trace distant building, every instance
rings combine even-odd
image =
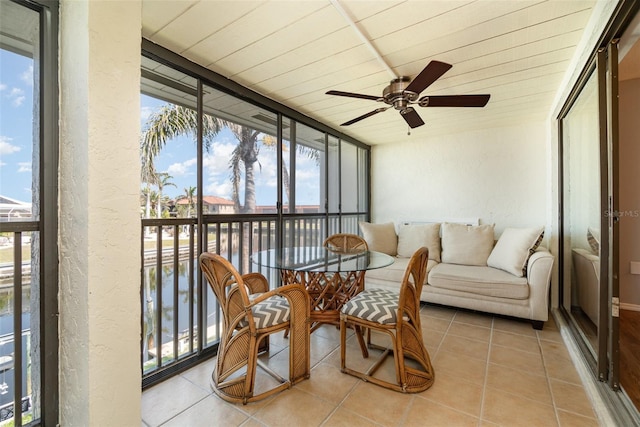
[[[0,195],[0,222],[20,221],[31,220],[32,216],[32,207],[31,203],[22,202],[5,196]]]
[[[233,201],[219,197],[213,196],[203,196],[203,214],[234,214],[234,205]],[[188,198],[184,197],[176,200],[175,205],[178,206],[188,206]],[[194,197],[193,215],[195,215],[196,203],[196,197]]]

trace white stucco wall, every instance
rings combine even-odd
[[[640,262],[640,190],[638,184],[640,180],[640,170],[638,166],[640,159],[640,122],[638,122],[638,111],[640,111],[640,79],[634,79],[620,82],[619,87],[619,132],[619,195],[620,199],[619,208],[621,215],[619,223],[619,271],[621,304],[626,308],[640,309],[640,275],[631,275],[630,270],[630,261]]]
[[[548,131],[545,123],[533,123],[514,127],[483,130],[436,137],[420,137],[416,131],[402,142],[372,147],[372,216],[374,222],[392,222],[470,218],[480,218],[481,223],[495,223],[497,238],[505,227],[543,226],[547,224],[548,194],[551,184],[548,178]]]
[[[60,241],[60,424],[66,426],[140,426],[141,389],[140,354],[140,306],[139,275],[140,263],[139,176],[139,113],[141,6],[139,1],[114,2],[62,0],[60,7]]]

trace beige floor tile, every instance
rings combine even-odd
[[[448,336],[453,335],[480,341],[484,341],[488,342],[491,336],[491,330],[490,328],[472,325],[473,324],[459,323],[454,321],[451,325],[447,333]]]
[[[453,321],[457,323],[465,323],[489,328],[492,327],[493,321],[493,316],[488,314],[466,311],[458,311],[454,317]]]
[[[560,380],[581,386],[582,386],[582,381],[576,370],[575,366],[572,361],[564,358],[552,357],[543,357],[545,367],[548,377]]]
[[[533,337],[496,330],[493,333],[492,340],[492,344],[534,353],[540,353],[540,346],[536,337]]]
[[[425,345],[430,347],[435,348],[439,347],[444,337],[444,333],[436,330],[427,329],[423,327],[422,330],[422,335]]]
[[[554,401],[557,408],[592,418],[596,418],[596,417],[589,399],[582,387],[574,384],[570,384],[559,380],[551,379],[550,381],[551,389]]]
[[[457,311],[457,309],[441,306],[427,304],[422,306],[420,313],[423,315],[429,316],[451,321],[455,315]]]
[[[533,337],[537,337],[536,330],[532,328],[531,322],[523,320],[517,319],[509,319],[497,317],[494,320],[494,330],[499,330]]]
[[[142,420],[150,426],[157,426],[172,418],[208,396],[211,393],[180,376],[177,376],[169,381],[166,381],[155,386],[143,393],[141,402],[142,412]]]
[[[304,391],[336,404],[340,403],[345,397],[354,387],[359,380],[352,376],[342,373],[339,368],[325,363],[320,363],[312,369],[309,381],[302,381],[295,386]]]
[[[489,387],[485,388],[485,396],[483,405],[482,418],[484,420],[506,426],[546,427],[557,426],[556,416],[553,406],[545,404],[500,390]]]
[[[544,376],[531,374],[525,371],[513,369],[508,367],[490,363],[489,365],[486,385],[499,390],[529,398],[550,405],[552,404],[552,397],[547,378]]]
[[[537,375],[545,375],[543,364],[542,357],[539,353],[532,353],[496,345],[492,345],[489,360],[490,362],[531,373]]]
[[[479,418],[483,394],[483,386],[463,380],[459,377],[441,373],[437,375],[433,385],[428,390],[416,395],[416,399],[428,399],[475,417]],[[418,405],[418,402],[413,403]]]
[[[400,420],[404,419],[406,409],[415,396],[411,394],[406,394],[400,393],[366,382],[359,382],[354,389],[344,401],[341,406],[346,409],[351,411],[385,426],[396,426]]]
[[[462,337],[447,334],[443,340],[440,349],[441,350],[467,355],[482,360],[487,360],[489,347],[489,343],[485,341],[478,341]]]
[[[421,324],[422,328],[430,329],[442,332],[446,332],[452,323],[451,320],[443,319],[435,317],[425,316],[421,316]]]
[[[143,392],[141,425],[146,427],[182,425],[277,426],[282,425],[321,426],[466,426],[554,426],[595,426],[598,422],[554,321],[547,322],[543,331],[534,331],[529,322],[438,306],[426,305],[421,310],[422,334],[432,359],[436,380],[431,388],[419,394],[404,394],[385,389],[340,372],[339,330],[332,325],[324,325],[311,335],[312,367],[311,378],[267,399],[245,405],[227,403],[211,392],[209,382],[215,359],[210,360]],[[284,376],[288,376],[288,341],[281,333],[271,336],[270,352],[260,358]],[[347,330],[347,359],[349,367],[365,372],[382,353],[371,349],[371,356],[365,360],[352,330]],[[395,381],[393,358],[389,356],[375,376]],[[260,369],[256,383],[258,392],[277,383]]]
[[[580,415],[562,410],[557,410],[560,427],[598,427],[599,425],[598,421],[594,418],[591,418]]]
[[[416,398],[410,405],[409,409],[403,424],[404,427],[413,427],[432,426],[437,427],[441,426],[470,427],[476,427],[479,421],[476,417],[463,413],[457,411],[441,404],[425,399]]]
[[[323,427],[375,427],[380,425],[372,421],[353,412],[340,407],[329,417],[329,418],[323,425]]]
[[[203,362],[181,374],[185,378],[195,384],[199,386],[207,391],[211,391],[211,376],[216,362],[216,358],[209,359],[210,360]]]
[[[540,343],[542,350],[543,357],[548,358],[550,357],[563,358],[569,361],[572,359],[564,343],[560,342],[556,342],[550,341],[540,340]]]
[[[547,328],[546,324],[543,330],[536,331],[536,332],[538,336],[541,340],[558,342],[562,343],[563,341],[562,337],[560,333],[557,329],[551,328]]]
[[[335,407],[335,405],[316,396],[309,394],[294,387],[279,394],[268,404],[254,414],[253,418],[269,426],[318,426],[331,414]]]
[[[196,427],[239,425],[248,419],[248,415],[242,412],[235,407],[214,396],[209,396],[189,408],[164,424],[163,427],[181,427],[183,426]]]
[[[240,425],[243,427],[267,427],[265,424],[253,418],[251,418]]]
[[[455,352],[445,351],[440,351],[434,359],[433,362],[434,369],[437,380],[440,373],[456,376],[475,384],[484,384],[487,366],[487,361]]]

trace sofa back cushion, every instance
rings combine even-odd
[[[377,224],[361,221],[359,224],[363,237],[367,243],[369,250],[381,252],[395,257],[397,253],[398,240],[394,224],[391,222],[383,224]]]
[[[493,248],[494,240],[494,225],[490,224],[474,226],[462,224],[450,223],[442,223],[442,252],[441,257],[443,263],[479,266],[486,266],[488,258]]]
[[[398,232],[397,256],[409,258],[421,247],[427,247],[429,251],[429,259],[439,262],[441,261],[440,236],[440,223],[431,223],[427,224],[409,224],[401,225]]]
[[[529,257],[538,247],[543,237],[544,227],[535,227],[533,228],[506,228],[498,240],[487,261],[488,266],[500,269],[520,277],[526,276],[526,269]]]

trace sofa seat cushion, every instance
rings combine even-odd
[[[411,258],[396,257],[393,264],[384,268],[368,270],[365,275],[365,282],[366,284],[366,279],[371,278],[382,281],[397,283],[398,287],[399,288],[410,259]],[[428,277],[428,273],[439,263],[433,260],[428,260],[427,269],[427,275],[425,275],[425,286],[427,283],[426,278]]]
[[[518,277],[504,271],[490,267],[461,265],[441,263],[431,270],[428,276],[428,281],[429,285],[437,288],[447,289],[465,292],[473,294],[512,299],[527,299],[529,296],[529,286],[525,277]]]

